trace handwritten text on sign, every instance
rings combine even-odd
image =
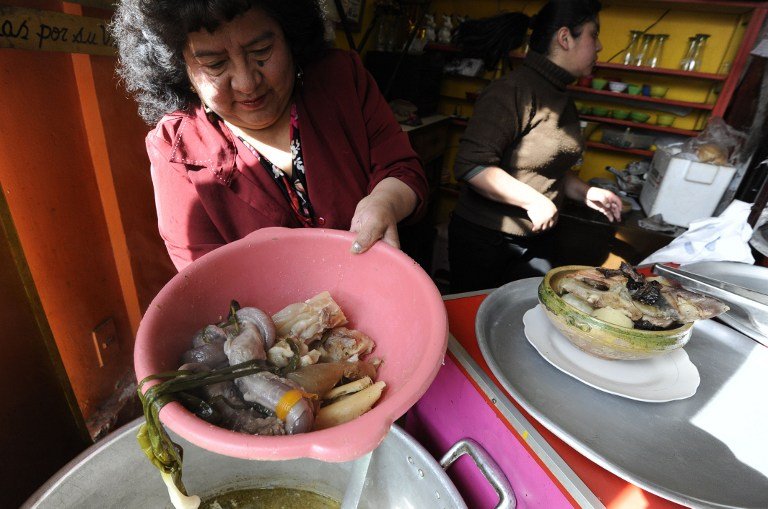
[[[66,0],[71,2],[87,6],[105,9],[114,10],[117,0]]]
[[[108,32],[106,20],[96,18],[76,16],[55,12],[5,6],[0,6],[0,48],[11,48],[31,50],[57,51],[111,56],[115,54],[114,41]]]

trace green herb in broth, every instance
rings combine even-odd
[[[179,398],[179,394],[206,385],[234,379],[265,370],[262,360],[251,360],[243,363],[202,373],[180,370],[148,376],[139,383],[137,392],[143,407],[145,422],[140,426],[137,439],[142,450],[155,467],[159,469],[162,477],[168,488],[171,499],[175,507],[196,507],[200,500],[195,496],[187,496],[187,492],[182,480],[182,469],[183,451],[181,447],[172,441],[159,419],[159,413],[164,405]],[[162,382],[149,388],[146,393],[142,390],[146,383],[155,380],[163,380]],[[198,414],[202,419],[206,416]],[[208,413],[201,409],[202,414]]]
[[[332,499],[310,491],[284,488],[262,488],[260,489],[246,489],[227,492],[203,501],[199,509],[326,509],[340,509],[340,503]]]

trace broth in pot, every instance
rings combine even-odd
[[[312,509],[340,509],[340,503],[332,499],[310,491],[290,488],[259,488],[228,491],[210,498],[202,502],[199,509],[289,509],[293,508]]]

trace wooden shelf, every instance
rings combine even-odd
[[[633,66],[616,63],[602,62],[597,62],[594,69],[606,69],[620,71],[624,71],[648,74],[667,76],[707,80],[712,81],[725,81],[729,76],[725,74],[717,74],[688,71],[678,69],[674,69],[643,66]],[[524,59],[526,55],[519,53],[512,53],[509,58],[516,59]]]
[[[636,122],[629,120],[622,120],[605,117],[602,117],[590,115],[580,115],[581,119],[594,122],[624,126],[634,128],[643,129],[651,131],[694,137],[699,135],[701,131],[682,129],[638,122]]]
[[[709,13],[713,12],[725,13],[744,14],[755,8],[759,8],[765,5],[764,1],[715,0],[644,0],[647,6],[670,8],[691,11],[701,11]],[[633,7],[637,6],[637,0],[613,0],[612,4],[632,6]]]
[[[601,96],[617,98],[624,100],[643,102],[675,106],[703,110],[713,110],[714,104],[699,103],[693,102],[675,100],[622,93],[618,93],[606,90],[598,90],[586,87],[572,85],[568,87],[570,90],[587,94]]]
[[[596,149],[609,151],[622,153],[631,155],[635,155],[649,158],[653,158],[654,152],[650,150],[636,149],[624,148],[597,142],[591,141],[587,141],[586,144],[587,147]]]
[[[725,81],[728,76],[723,74],[716,74],[687,71],[677,69],[659,68],[644,66],[631,66],[617,63],[597,62],[595,66],[596,69],[607,69],[621,71],[634,72],[648,74],[679,77],[715,81]]]

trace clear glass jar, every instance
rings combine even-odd
[[[665,41],[669,38],[669,34],[657,34],[655,37],[655,44],[646,65],[654,68],[659,66],[662,58]]]

